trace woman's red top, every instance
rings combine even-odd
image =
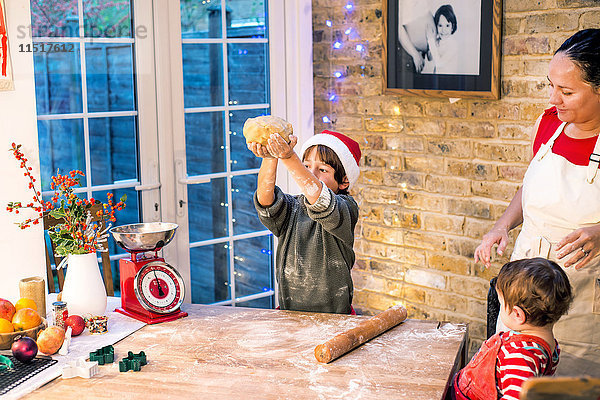
[[[563,132],[556,140],[553,147],[552,152],[563,157],[573,164],[583,166],[587,166],[589,162],[589,158],[595,146],[597,136],[583,139],[577,139],[569,137]],[[552,107],[544,111],[534,142],[534,155],[538,151],[542,143],[547,143],[562,122],[558,117],[556,107]]]

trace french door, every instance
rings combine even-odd
[[[252,202],[260,162],[246,148],[241,128],[247,118],[265,114],[275,114],[291,120],[299,136],[312,134],[312,45],[298,46],[310,40],[310,0],[279,1],[275,0],[133,0],[109,6],[97,0],[69,1],[69,7],[54,7],[57,0],[32,0],[33,27],[36,27],[34,4],[60,10],[75,28],[62,35],[34,33],[34,42],[74,43],[77,53],[48,55],[35,63],[43,181],[59,167],[62,171],[77,167],[87,173],[80,195],[92,197],[108,191],[128,193],[127,212],[118,217],[117,224],[145,221],[176,222],[179,226],[173,242],[163,249],[164,257],[181,272],[188,289],[187,302],[260,307],[274,307],[274,238],[258,221]],[[285,189],[291,189],[282,170],[277,183]],[[111,255],[115,260],[126,255],[113,245]],[[118,288],[118,272],[115,261],[115,284]]]
[[[171,134],[162,134],[159,126],[159,148],[172,149],[170,157],[161,157],[161,182],[168,183],[160,193],[164,212],[168,206],[167,218],[180,224],[173,249],[177,254],[177,262],[182,268],[184,279],[191,289],[191,301],[195,303],[230,304],[269,308],[274,306],[273,237],[258,220],[252,201],[260,160],[247,150],[241,128],[246,118],[272,113],[277,106],[270,102],[274,83],[283,81],[282,68],[270,57],[269,46],[271,37],[269,5],[267,1],[226,0],[207,2],[182,0],[167,2],[155,2],[155,30],[163,41],[157,43],[157,81],[170,81],[165,93],[158,93],[169,98],[169,107],[162,108],[159,114],[172,121],[163,128]]]

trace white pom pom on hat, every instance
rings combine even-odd
[[[302,144],[301,151],[302,156],[309,147],[317,145],[323,145],[328,147],[334,151],[340,160],[345,170],[349,183],[350,188],[357,181],[360,173],[359,165],[361,157],[360,144],[347,136],[341,133],[327,130],[323,130],[322,132],[311,137]]]

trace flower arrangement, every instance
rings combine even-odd
[[[20,168],[25,170],[24,174],[29,180],[29,188],[33,190],[34,194],[31,202],[24,205],[20,202],[8,202],[7,211],[17,214],[24,209],[30,209],[38,213],[38,217],[30,218],[16,224],[22,229],[38,224],[43,218],[45,213],[56,219],[61,219],[65,221],[48,229],[49,235],[56,247],[55,251],[56,255],[64,257],[70,254],[85,254],[103,249],[97,244],[106,240],[110,223],[103,231],[100,227],[100,221],[116,221],[114,214],[116,210],[122,210],[125,206],[126,194],[118,202],[114,204],[112,192],[107,194],[108,199],[106,205],[93,198],[87,199],[81,199],[74,192],[74,187],[80,185],[80,177],[84,176],[83,172],[76,170],[71,171],[68,175],[61,175],[58,170],[56,175],[52,177],[51,188],[55,192],[50,201],[44,202],[39,191],[35,187],[36,180],[31,173],[32,168],[27,165],[27,159],[20,150],[21,146],[13,143],[10,150],[20,163]],[[93,217],[90,209],[96,204],[103,204],[96,214],[98,221],[92,221]]]

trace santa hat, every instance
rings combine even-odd
[[[348,178],[350,188],[357,181],[360,173],[359,165],[361,157],[361,152],[358,142],[340,133],[327,130],[323,130],[320,134],[316,134],[303,143],[300,154],[304,155],[306,150],[312,146],[319,145],[323,145],[328,147],[334,151],[340,160]]]

